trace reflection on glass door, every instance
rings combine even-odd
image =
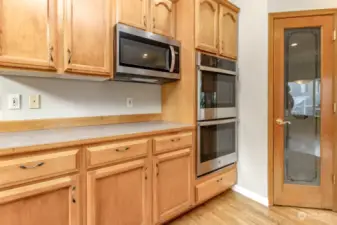
[[[284,120],[290,122],[284,127],[284,182],[292,184],[313,185],[320,185],[320,128],[321,124],[320,115],[321,84],[320,80],[321,76],[321,56],[320,52],[321,40],[321,27],[307,28],[285,29],[285,41],[284,45],[285,49],[284,67],[285,94],[284,98],[285,102]]]

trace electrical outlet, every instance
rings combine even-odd
[[[21,95],[19,94],[9,94],[8,97],[8,109],[13,110],[19,110],[21,107]]]
[[[133,106],[133,98],[127,98],[126,100],[126,104],[127,108],[132,108]]]
[[[29,97],[29,108],[32,109],[39,109],[40,107],[40,95],[32,95],[30,96]]]

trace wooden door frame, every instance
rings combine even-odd
[[[269,206],[274,205],[274,85],[274,30],[274,22],[276,19],[301,17],[312,16],[333,15],[335,19],[335,27],[337,30],[337,7],[332,9],[311,10],[303,11],[284,12],[278,13],[269,13],[268,18],[269,22],[268,29],[268,202]],[[337,63],[335,63],[333,76],[334,78],[334,100],[336,103],[337,97],[337,78],[336,80],[337,72]],[[333,161],[334,162],[333,167],[335,175],[337,171],[337,155],[334,149],[333,156],[334,154]],[[337,40],[334,43],[334,60],[337,61]],[[335,141],[334,146],[337,146],[337,132],[334,132]],[[335,113],[334,118],[334,123],[337,127],[337,116]],[[334,203],[333,209],[337,211],[337,204]],[[334,190],[334,199],[337,199],[337,194]]]

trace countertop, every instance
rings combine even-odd
[[[117,137],[126,137],[139,134],[140,135],[145,135],[153,133],[169,132],[185,128],[188,129],[194,126],[190,124],[173,123],[161,121],[155,121],[153,122],[127,123],[123,124],[100,125],[96,126],[91,126],[55,129],[32,131],[18,132],[0,133],[0,155],[3,155],[5,150],[13,152],[17,152],[21,148],[27,148],[32,150],[36,150],[44,148],[49,148],[84,144],[88,144],[101,141],[109,140],[113,140]]]

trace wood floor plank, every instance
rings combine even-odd
[[[215,198],[193,210],[172,222],[167,223],[171,225],[337,225],[337,213],[325,210],[307,209],[292,207],[279,207],[275,206],[268,208],[241,195],[235,192],[229,191]]]

